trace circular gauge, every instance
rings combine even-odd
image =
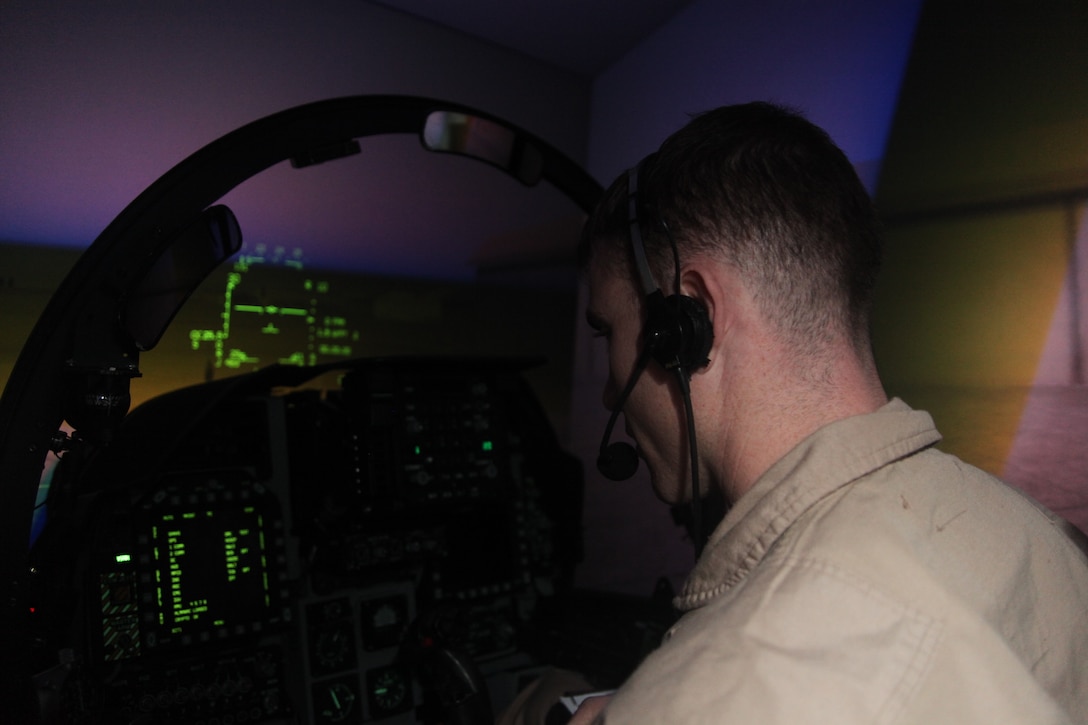
[[[339,670],[343,670],[354,664],[354,632],[349,622],[341,622],[323,628],[316,633],[313,642],[313,651],[314,659],[313,668],[316,672],[329,673]]]
[[[371,670],[367,674],[368,696],[373,716],[380,716],[402,711],[411,708],[410,685],[409,677],[405,671],[396,667],[388,667]]]
[[[314,686],[314,711],[317,723],[340,723],[347,722],[351,719],[358,723],[359,719],[356,706],[357,694],[355,690],[349,683],[341,681]]]

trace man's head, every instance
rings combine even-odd
[[[876,216],[870,200],[848,159],[823,131],[796,114],[768,103],[724,107],[696,116],[641,164],[639,187],[643,238],[656,279],[668,294],[674,261],[668,239],[660,230],[664,221],[675,239],[683,262],[703,254],[733,265],[747,282],[766,317],[777,324],[782,334],[801,346],[823,347],[831,336],[844,336],[860,348],[868,345],[868,323],[874,283],[880,259]],[[582,255],[586,263],[591,254],[605,253],[623,269],[630,271],[626,175],[620,175],[586,225]]]
[[[694,370],[691,386],[699,448],[699,473],[734,501],[771,462],[819,426],[836,418],[873,409],[884,401],[869,346],[869,315],[880,255],[875,209],[849,161],[824,132],[796,114],[770,104],[756,103],[722,108],[697,116],[640,164],[637,189],[639,226],[654,280],[665,293],[692,296],[707,309],[712,337],[709,365]],[[586,224],[580,253],[589,282],[589,322],[609,338],[609,377],[604,404],[612,409],[641,349],[647,305],[636,279],[629,225],[627,173],[614,182]],[[623,406],[627,431],[636,439],[660,497],[672,502],[685,499],[687,428],[682,419],[683,404],[675,380],[658,366],[650,365]],[[675,265],[672,242],[677,246],[680,269]]]

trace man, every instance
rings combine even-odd
[[[790,111],[759,103],[719,109],[696,117],[632,172],[617,179],[586,226],[582,252],[589,286],[588,320],[608,344],[610,372],[604,404],[621,412],[660,498],[673,504],[690,499],[692,477],[724,496],[732,508],[710,537],[676,604],[685,615],[612,698],[590,700],[571,722],[737,723],[1047,723],[1088,722],[1088,564],[1057,518],[981,471],[933,448],[940,438],[929,416],[885,395],[870,348],[869,313],[880,256],[876,214],[850,163],[824,132]],[[650,352],[661,331],[646,319],[661,314],[637,261],[644,250],[650,277],[683,308],[664,334],[699,337],[673,346],[700,348],[694,357]]]

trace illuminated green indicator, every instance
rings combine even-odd
[[[115,558],[117,563],[126,563],[131,561],[131,554],[117,554]]]
[[[414,454],[417,455],[421,455],[422,451],[421,446],[417,445],[414,448]]]
[[[247,355],[244,351],[234,348],[233,347],[222,361],[222,364],[230,368],[235,369],[239,368],[244,364],[255,364],[259,362],[259,358],[254,356]]]
[[[228,582],[233,582],[237,580],[239,573],[239,536],[229,530],[224,532],[224,554],[227,578]]]
[[[261,315],[300,316],[307,316],[308,310],[301,308],[285,307],[281,307],[274,305],[263,305],[235,304],[233,310],[237,312],[252,313]]]
[[[209,346],[214,354],[214,367],[236,370],[265,363],[266,357],[254,355],[240,346],[230,346],[233,341],[231,326],[232,318],[247,320],[247,327],[257,325],[257,331],[263,338],[287,338],[269,347],[288,349],[277,350],[276,359],[281,365],[317,365],[319,356],[350,358],[358,355],[357,343],[361,340],[360,332],[349,327],[349,318],[339,315],[318,315],[321,297],[330,293],[331,283],[325,280],[303,279],[301,285],[308,298],[308,305],[304,307],[248,301],[235,296],[245,277],[259,266],[280,264],[296,271],[303,269],[302,250],[297,248],[289,253],[286,248],[277,247],[271,252],[259,244],[256,253],[239,255],[226,279],[218,328],[189,329],[190,348],[198,352]],[[292,323],[296,320],[306,326],[305,336],[300,338],[292,332],[294,327],[281,326],[281,320]]]
[[[482,451],[493,451],[493,441],[482,441]]]

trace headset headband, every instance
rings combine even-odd
[[[643,293],[648,296],[657,291],[658,287],[654,281],[648,263],[644,243],[642,238],[638,213],[638,177],[643,161],[628,170],[628,215],[629,231],[635,263]]]

